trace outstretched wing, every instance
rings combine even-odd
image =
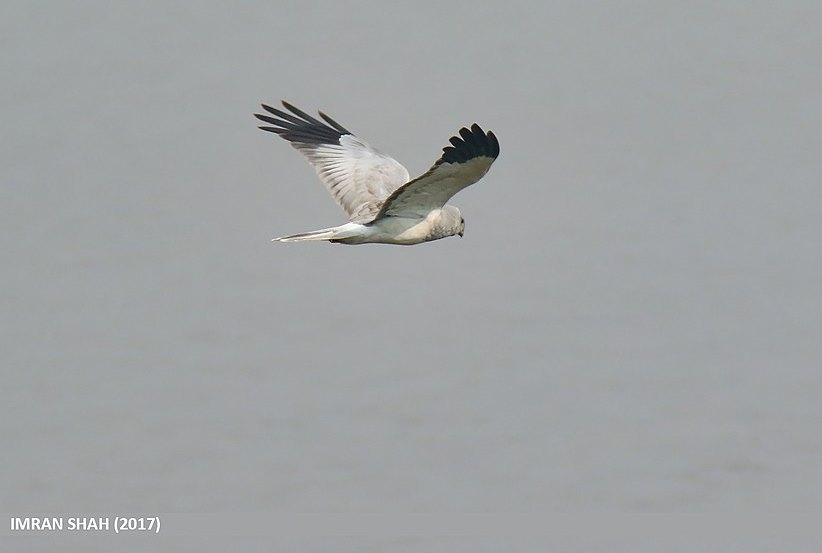
[[[323,113],[319,113],[324,122],[313,117],[284,101],[283,105],[291,114],[263,104],[263,108],[272,115],[254,114],[257,118],[271,126],[259,126],[260,129],[275,133],[287,140],[306,157],[330,193],[352,221],[372,220],[386,198],[395,190],[409,180],[409,174],[406,168],[392,158],[379,152]]]
[[[386,199],[375,219],[387,216],[400,216],[407,215],[424,216],[433,209],[441,207],[456,193],[479,180],[488,170],[499,154],[499,143],[493,132],[485,132],[475,123],[470,129],[460,128],[459,137],[455,136],[450,139],[451,146],[444,147],[442,157],[424,174],[398,188]]]

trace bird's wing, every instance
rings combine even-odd
[[[290,113],[262,104],[263,108],[272,115],[255,114],[256,117],[271,126],[259,126],[260,129],[275,133],[287,140],[307,158],[330,193],[352,221],[372,220],[385,199],[395,190],[409,180],[409,174],[406,168],[394,159],[378,151],[323,113],[319,113],[324,122],[317,119],[283,101],[283,105]]]
[[[450,139],[451,146],[444,147],[442,155],[426,173],[398,188],[386,199],[374,220],[387,216],[424,216],[433,209],[441,207],[456,193],[479,180],[488,170],[499,154],[499,143],[493,132],[485,132],[475,123],[470,129],[462,128],[459,132],[459,137],[455,136]]]

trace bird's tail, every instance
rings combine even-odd
[[[349,223],[344,225],[302,233],[285,236],[271,239],[276,242],[320,241],[327,240],[335,240],[355,236],[360,225]]]

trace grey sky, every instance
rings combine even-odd
[[[0,436],[7,447],[0,461],[0,510],[15,512],[446,512],[815,510],[822,507],[821,361],[822,265],[819,252],[822,161],[822,8],[812,2],[414,3],[392,6],[378,2],[198,4],[4,2],[0,10],[3,132],[0,136],[0,366]],[[418,174],[429,167],[454,131],[474,121],[498,135],[502,154],[485,178],[453,199],[466,219],[465,237],[411,247],[270,244],[270,237],[337,224],[343,217],[309,167],[285,142],[255,129],[257,105],[282,98],[311,113],[320,109]]]

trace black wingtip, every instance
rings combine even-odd
[[[263,103],[261,106],[264,110],[272,114],[276,114],[278,110],[275,109],[268,105]]]
[[[339,144],[339,139],[342,135],[351,133],[331,118],[321,113],[321,117],[326,121],[323,122],[294,106],[285,100],[280,100],[286,111],[262,103],[261,108],[270,115],[255,113],[254,116],[268,125],[259,128],[279,135],[283,138],[293,143],[304,144]]]
[[[492,131],[488,131],[486,135],[492,144],[492,152],[495,159],[499,156],[500,152],[500,147],[499,142],[496,136]]]
[[[325,122],[338,131],[342,134],[353,134],[344,127],[320,110],[318,113]]]
[[[265,122],[276,124],[277,123],[273,123],[274,119],[273,118],[262,114],[256,113],[252,114],[258,119]]]
[[[449,139],[451,146],[448,146],[443,149],[443,155],[437,163],[463,163],[478,157],[489,157],[494,159],[498,157],[499,153],[499,144],[495,135],[491,131],[485,132],[477,123],[473,123],[470,128],[463,127],[458,132],[459,136],[454,136]]]
[[[324,124],[312,116],[301,110],[284,100],[281,101],[284,107],[285,107],[294,114],[306,121],[318,125],[322,125]]]

